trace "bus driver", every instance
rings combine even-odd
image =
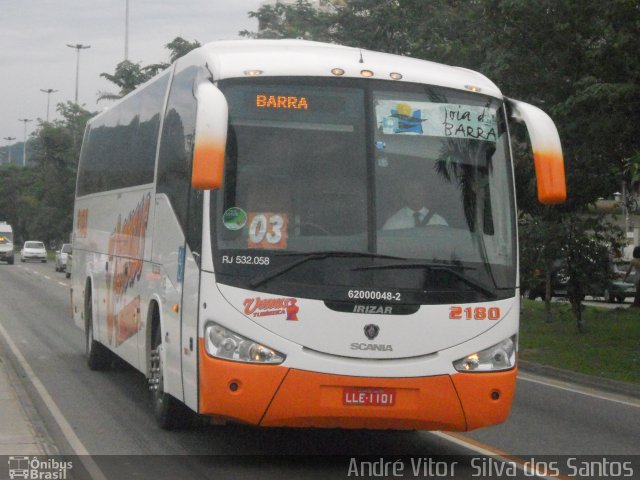
[[[404,229],[424,226],[429,225],[448,225],[445,219],[428,208],[426,204],[429,204],[428,193],[424,182],[415,177],[410,177],[406,182],[402,189],[402,195],[404,206],[390,217],[383,225],[384,230]]]

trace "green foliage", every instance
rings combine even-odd
[[[73,207],[78,156],[85,125],[92,114],[71,102],[58,105],[58,111],[63,119],[52,122],[41,122],[28,141],[29,160],[26,168],[9,165],[0,167],[0,218],[13,225],[17,243],[30,239],[42,240],[48,245],[57,244],[68,241],[72,225]]]
[[[522,307],[519,341],[519,354],[521,359],[555,367],[622,381],[640,383],[640,326],[637,311],[622,308],[610,309],[587,307],[583,314],[589,326],[587,333],[579,334],[576,330],[571,306],[564,303],[554,303],[552,307],[556,322],[549,324],[544,322],[545,311],[541,302],[524,300]]]
[[[134,63],[130,61],[126,60],[119,63],[116,67],[114,74],[101,73],[100,76],[115,84],[121,90],[117,93],[101,92],[98,97],[98,101],[103,100],[115,100],[123,97],[135,89],[139,85],[152,78],[152,71],[147,70],[138,63]]]
[[[179,36],[164,46],[170,51],[170,63],[174,62],[194,49],[199,47],[202,45],[196,40],[190,42]]]
[[[307,0],[299,0],[293,5],[278,3],[274,5],[264,5],[254,12],[249,12],[249,17],[258,19],[260,32],[241,31],[240,35],[244,37],[253,38],[275,39],[282,38],[300,38],[318,41],[331,41],[331,26],[328,14],[315,10]]]
[[[167,63],[159,63],[142,66],[140,62],[136,63],[126,60],[117,64],[114,74],[106,73],[102,73],[99,75],[114,84],[120,89],[117,93],[105,92],[100,92],[98,96],[98,101],[103,100],[116,100],[122,98],[140,85],[151,79],[160,72],[171,65]],[[201,46],[197,40],[190,42],[179,36],[164,46],[170,51],[170,61],[173,62],[190,51]]]
[[[526,290],[542,280],[549,286],[552,274],[559,274],[567,280],[567,297],[572,307],[578,330],[583,332],[586,328],[582,312],[582,302],[590,287],[599,286],[602,291],[612,277],[611,261],[617,252],[621,250],[623,233],[619,228],[607,221],[604,217],[594,216],[563,214],[549,207],[544,214],[524,220],[519,229],[520,247],[521,289]],[[547,293],[545,321],[550,322],[553,318]]]

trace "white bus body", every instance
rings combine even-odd
[[[175,426],[182,404],[201,415],[265,426],[468,430],[505,421],[515,389],[519,305],[515,204],[505,102],[528,127],[533,142],[540,200],[550,204],[564,200],[564,173],[559,140],[553,122],[535,107],[503,98],[497,87],[479,73],[425,61],[322,43],[283,40],[215,42],[192,51],[164,72],[89,122],[82,147],[74,215],[72,308],[75,323],[86,331],[89,366],[101,369],[114,352],[149,377],[156,415],[162,427]],[[405,186],[417,177],[429,195],[430,207],[443,221],[395,230],[383,226],[394,210],[402,206]]]

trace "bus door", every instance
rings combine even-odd
[[[194,251],[199,246],[186,243],[183,249],[183,260],[179,266],[182,270],[182,280],[183,284],[182,293],[181,324],[181,357],[182,383],[183,387],[185,404],[197,412],[198,410],[198,313],[200,274],[199,260],[201,251]]]

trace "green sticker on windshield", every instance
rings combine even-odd
[[[243,228],[246,224],[247,220],[247,215],[245,211],[241,208],[237,207],[231,207],[224,212],[223,217],[223,223],[226,228],[233,231],[239,230]]]

